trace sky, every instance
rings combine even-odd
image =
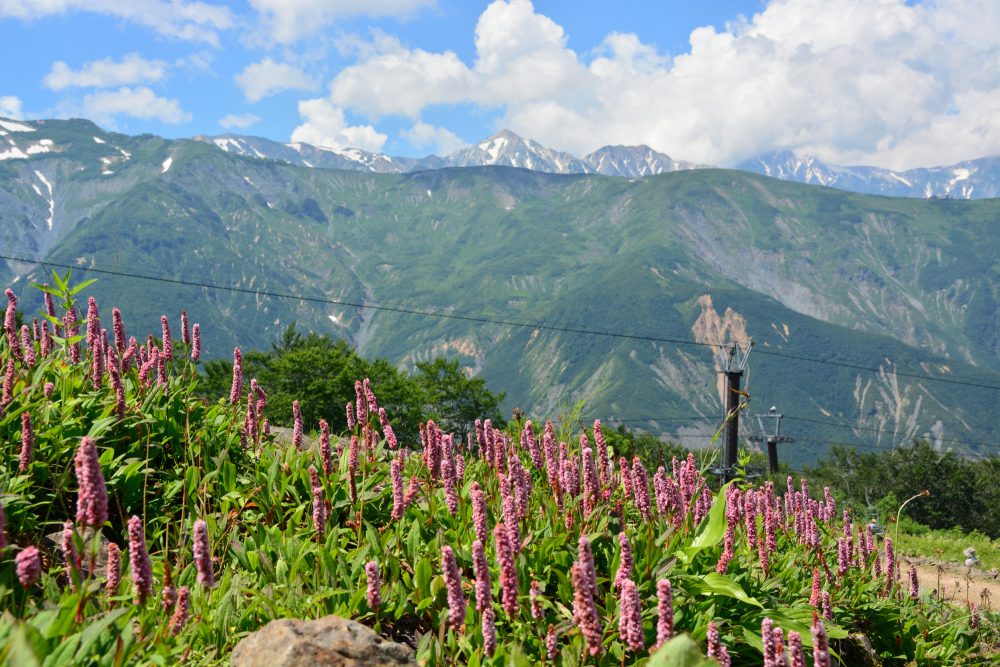
[[[898,169],[946,164],[1000,153],[1000,0],[575,0],[253,0],[225,3],[209,0],[0,0],[0,116],[21,118],[88,117],[110,130],[178,137],[229,132],[410,156],[445,154],[505,128],[549,146],[581,156],[607,144],[648,145],[677,159],[727,167],[775,150],[790,150],[835,164],[868,164]]]

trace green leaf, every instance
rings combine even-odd
[[[427,559],[422,559],[415,565],[415,581],[417,589],[421,595],[430,595],[429,585],[432,578],[433,570],[430,563]]]
[[[19,623],[13,632],[9,644],[8,664],[13,665],[19,665],[25,667],[40,667],[41,664],[36,654],[29,636],[30,627],[23,623]]]
[[[726,505],[724,498],[726,488],[734,482],[730,482],[719,490],[707,517],[703,522],[700,530],[692,541],[690,546],[679,551],[678,555],[679,559],[685,562],[689,562],[704,548],[715,546],[722,542],[725,533],[726,523],[725,511]]]
[[[731,597],[752,605],[763,608],[763,605],[756,599],[748,595],[738,583],[728,576],[719,574],[716,572],[711,572],[700,577],[702,583],[699,587],[702,593]]]
[[[88,654],[92,645],[99,639],[101,634],[112,624],[121,617],[132,612],[132,607],[118,608],[95,621],[91,620],[85,630],[81,633],[80,644],[75,656],[76,662],[81,662]]]
[[[688,634],[681,634],[670,640],[652,655],[647,663],[647,667],[718,667],[718,663],[714,659],[710,659],[703,656],[696,642]]]
[[[68,293],[71,296],[75,295],[80,292],[84,289],[97,281],[97,279],[89,279],[81,282],[71,289]]]

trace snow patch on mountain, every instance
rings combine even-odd
[[[9,120],[0,119],[0,127],[10,132],[34,132],[37,130],[30,126],[17,122]]]
[[[780,151],[742,163],[738,168],[789,181],[827,186],[860,193],[892,196],[934,198],[979,198],[1000,196],[1000,158],[980,158],[945,167],[918,168],[900,171],[868,166],[842,166],[826,164],[815,158],[797,155],[790,151]]]
[[[48,195],[49,215],[47,219],[47,225],[49,230],[52,230],[54,222],[54,211],[55,205],[54,201],[53,188],[52,184],[49,182],[41,171],[35,170],[34,172],[37,177],[47,189]]]
[[[0,151],[0,160],[15,159],[26,159],[30,156],[15,145],[4,151]]]

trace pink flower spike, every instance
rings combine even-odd
[[[75,457],[74,465],[75,473],[78,482],[77,521],[82,525],[100,529],[108,519],[108,497],[96,447],[91,437],[83,436]]]
[[[123,321],[121,311],[116,307],[112,309],[113,327],[113,332],[116,350],[120,354],[124,354],[126,350],[126,340]]]
[[[162,356],[167,360],[173,360],[173,354],[172,339],[168,320],[166,315],[161,315],[161,326]]]
[[[658,648],[674,637],[674,614],[671,583],[668,579],[662,579],[657,582],[658,615],[656,648]]]
[[[298,399],[292,402],[293,420],[293,429],[292,442],[295,449],[297,450],[301,449],[303,434],[303,425],[302,416]]]
[[[318,539],[322,541],[324,537],[327,518],[323,487],[315,483],[312,487],[313,505],[313,524],[316,531]],[[314,467],[310,466],[310,471],[315,471]]]
[[[197,582],[207,589],[211,589],[214,585],[213,566],[207,525],[204,520],[200,519],[194,522],[193,541],[193,555],[197,573]]]
[[[29,546],[19,552],[15,558],[15,569],[17,578],[23,587],[28,588],[41,577],[41,561],[40,554],[37,548],[33,546]]]
[[[188,316],[185,309],[182,309],[181,314],[181,324],[182,342],[186,345],[190,345],[191,341],[189,329]]]
[[[128,523],[129,550],[134,594],[140,605],[152,594],[153,584],[152,569],[145,541],[143,524],[139,516],[133,516]]]
[[[377,561],[372,560],[366,563],[365,570],[366,573],[367,587],[366,595],[369,608],[373,611],[377,611],[381,605],[381,592],[380,594],[381,583]]]
[[[481,629],[484,645],[484,653],[489,656],[492,656],[496,648],[496,638],[495,615],[492,607],[487,607],[482,613]]]
[[[200,325],[196,322],[192,328],[192,344],[190,357],[193,362],[198,362],[201,354],[201,338]]]
[[[812,627],[813,645],[813,655],[814,667],[831,667],[831,658],[824,624],[814,612],[814,618]]]
[[[36,358],[33,339],[30,331],[27,325],[22,325],[20,332],[21,342],[23,347],[25,363],[30,367],[34,366],[36,362]]]
[[[108,596],[113,596],[117,595],[121,579],[121,553],[120,549],[116,543],[111,542],[108,545],[106,569],[106,577],[105,590]]]
[[[503,608],[509,616],[514,617],[518,610],[518,582],[513,549],[510,543],[509,534],[504,524],[500,523],[494,528],[497,556],[500,572],[501,600]]]
[[[473,572],[475,580],[476,610],[482,612],[492,607],[492,595],[491,580],[486,557],[484,543],[477,539],[473,543],[472,551],[473,565]]]
[[[588,575],[578,559],[571,568],[571,581],[574,589],[573,612],[573,619],[584,638],[589,654],[594,655],[600,653],[603,632],[593,599],[593,593]],[[581,536],[581,540],[587,539]]]
[[[788,634],[788,654],[790,663],[790,667],[806,667],[805,656],[800,635],[797,632],[791,631]]]
[[[631,579],[625,578],[621,585],[620,608],[620,635],[628,649],[636,653],[645,649],[641,615],[641,603],[636,585]],[[714,627],[710,623],[710,628]]]
[[[717,627],[714,622],[709,621],[707,628],[707,650],[706,654],[708,658],[712,658],[721,663],[721,653],[722,647]]]
[[[542,587],[540,582],[536,580],[532,580],[529,592],[530,604],[530,612],[533,619],[540,620],[543,618],[544,614],[540,602],[542,591]]]
[[[243,382],[242,361],[242,354],[239,347],[235,347],[233,355],[233,369],[231,391],[229,404],[234,405],[241,399]]]
[[[449,609],[449,624],[458,631],[464,623],[466,612],[466,603],[461,584],[461,575],[456,562],[453,550],[450,546],[443,546],[441,550],[441,558],[442,570],[445,582]]]
[[[34,437],[31,416],[29,412],[24,412],[21,416],[22,425],[21,434],[21,446],[19,458],[19,473],[26,473],[32,460],[34,445]]]
[[[178,597],[174,613],[169,622],[171,635],[175,636],[179,634],[187,623],[190,615],[190,591],[188,587],[183,586],[178,590],[177,597]]]
[[[549,624],[545,642],[546,646],[546,655],[549,661],[554,662],[558,656],[558,636],[554,629],[553,625]]]

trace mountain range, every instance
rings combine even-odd
[[[421,159],[391,156],[354,149],[329,149],[302,143],[281,143],[257,137],[234,135],[194,138],[215,145],[226,152],[263,159],[272,159],[307,167],[345,169],[382,173],[402,173],[450,167],[488,166],[508,166],[560,174],[592,174],[636,178],[677,171],[711,167],[674,159],[647,146],[605,146],[582,158],[548,148],[532,140],[523,138],[508,130],[503,131],[444,157],[430,156]],[[956,165],[895,171],[871,166],[840,166],[827,164],[815,158],[797,155],[790,151],[779,151],[740,163],[736,168],[788,181],[832,187],[853,192],[901,197],[978,199],[1000,197],[1000,157],[983,158],[961,162]]]
[[[445,157],[429,156],[421,159],[391,156],[349,148],[337,149],[318,147],[298,142],[285,144],[258,137],[227,135],[214,137],[198,136],[194,139],[215,145],[226,152],[263,159],[274,159],[304,167],[346,169],[379,173],[402,173],[451,167],[492,166],[507,166],[557,174],[599,174],[634,178],[687,169],[699,169],[700,165],[675,160],[646,146],[605,146],[579,160],[570,154],[545,147],[535,141],[523,138],[508,130],[503,130],[477,144],[463,148]]]
[[[348,340],[365,355],[379,355],[404,368],[436,355],[454,356],[533,417],[566,413],[576,401],[586,399],[584,413],[705,447],[722,420],[718,364],[711,345],[754,338],[747,384],[753,413],[775,404],[788,416],[787,432],[798,439],[782,459],[808,461],[832,441],[870,448],[895,446],[918,436],[968,454],[996,452],[994,416],[1000,407],[1000,201],[874,197],[731,170],[675,169],[640,178],[491,166],[448,165],[396,173],[384,167],[397,158],[373,159],[368,169],[321,164],[317,156],[358,161],[366,156],[238,138],[197,141],[110,133],[85,120],[1,121],[0,178],[0,281],[24,296],[28,311],[41,305],[25,283],[41,280],[50,267],[72,266],[98,282],[88,288],[105,310],[121,306],[131,334],[159,331],[159,317],[186,311],[203,327],[206,357],[227,357],[234,346],[267,347],[289,323]],[[528,160],[507,141],[482,142],[460,159]],[[574,168],[573,159],[525,141],[532,159]],[[603,164],[636,164],[610,149]]]

